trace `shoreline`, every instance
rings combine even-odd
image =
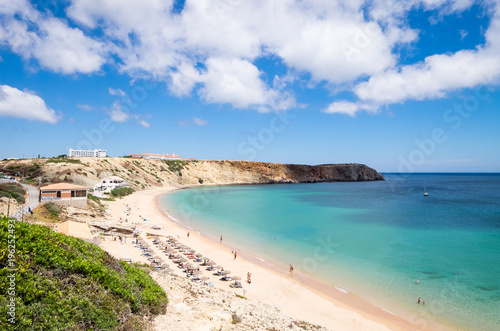
[[[270,259],[266,259],[248,252],[234,244],[223,243],[222,248],[227,248],[228,254],[234,251],[238,251],[238,257],[258,266],[264,268],[280,277],[285,278],[293,282],[295,286],[301,286],[321,297],[332,302],[336,306],[351,310],[370,320],[380,323],[392,330],[423,330],[434,331],[443,330],[443,328],[427,325],[423,328],[420,328],[394,313],[379,307],[367,301],[356,294],[349,291],[332,285],[295,270],[291,278],[287,270],[288,266],[284,263]],[[162,195],[170,194],[182,189],[188,189],[195,186],[183,186],[160,195],[155,198],[155,209],[176,226],[185,230],[194,231],[201,237],[200,239],[207,241],[211,244],[221,248],[217,241],[207,236],[198,230],[192,228],[162,209],[159,201]],[[316,321],[309,320],[308,322],[321,324]]]
[[[214,282],[216,287],[231,291],[257,301],[275,306],[288,316],[324,326],[331,329],[368,330],[441,330],[443,329],[425,324],[420,327],[388,311],[378,307],[352,293],[321,282],[299,272],[295,271],[293,277],[287,275],[286,266],[280,266],[271,261],[263,259],[234,245],[225,242],[221,245],[198,231],[186,226],[181,220],[175,221],[159,204],[160,196],[184,189],[199,185],[187,186],[168,186],[160,188],[137,192],[120,200],[111,203],[108,212],[115,221],[121,216],[118,208],[122,208],[126,203],[148,219],[163,227],[161,230],[154,230],[136,223],[142,232],[152,233],[160,235],[175,235],[184,243],[203,253],[232,271],[232,275],[246,276],[246,272],[252,272],[252,284],[243,283],[244,289],[230,289],[227,283],[218,281]],[[238,253],[238,259],[233,259],[231,251],[235,249]],[[191,232],[190,237],[186,237],[187,231]]]

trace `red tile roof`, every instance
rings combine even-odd
[[[56,183],[58,184],[53,184],[41,187],[40,186],[40,191],[55,190],[87,190],[87,187],[75,185],[67,183]]]

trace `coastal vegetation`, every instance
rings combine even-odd
[[[0,186],[0,197],[3,197],[15,199],[18,203],[24,203],[25,201],[26,190],[22,187],[16,184],[3,184],[1,185]]]
[[[133,193],[134,191],[134,189],[129,187],[121,187],[123,188],[118,188],[111,191],[111,194],[115,197],[121,197],[129,195]]]
[[[55,203],[51,202],[46,202],[48,203],[44,203],[43,207],[45,208],[48,213],[50,213],[50,217],[53,219],[57,219],[59,218],[59,214],[61,211],[61,210]]]
[[[118,261],[97,246],[82,240],[51,231],[48,227],[18,222],[13,223],[5,217],[0,217],[0,237],[8,238],[9,234],[15,234],[15,257],[12,261],[7,253],[8,240],[0,241],[0,288],[0,315],[5,316],[12,297],[15,303],[15,324],[11,324],[6,318],[0,319],[0,329],[5,330],[87,330],[91,329],[110,330],[144,330],[151,316],[165,313],[168,301],[166,293],[148,274],[148,266],[132,265]],[[11,281],[7,278],[15,267],[15,282]],[[11,289],[14,282],[15,290]]]
[[[51,158],[46,161],[48,163],[68,163],[77,164],[81,164],[82,162],[78,159],[63,157],[59,157],[55,158]]]

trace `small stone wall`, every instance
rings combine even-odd
[[[53,200],[49,201],[52,202],[58,205],[67,206],[72,206],[77,208],[86,209],[87,209],[87,200],[85,197],[84,199],[80,198],[80,199],[69,198],[67,199],[61,199]],[[47,201],[42,201],[42,203],[45,202],[49,202]]]

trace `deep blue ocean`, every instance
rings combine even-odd
[[[225,242],[258,256],[284,265],[293,264],[296,270],[310,275],[328,284],[351,292],[424,328],[429,324],[443,323],[456,329],[471,330],[500,330],[500,174],[397,174],[385,173],[385,181],[311,184],[220,186],[186,189],[162,197],[161,204],[168,213],[184,224],[217,241],[222,234]],[[418,296],[426,301],[426,305],[416,304]],[[424,186],[429,195],[424,197]]]

